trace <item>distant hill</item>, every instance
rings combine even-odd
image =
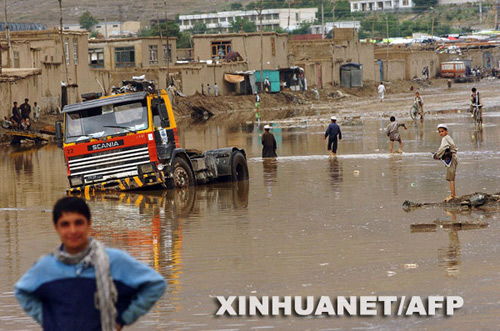
[[[63,6],[64,23],[78,23],[79,18],[82,13],[88,10],[92,15],[100,20],[114,21],[125,20],[138,20],[146,23],[158,17],[164,18],[166,14],[169,19],[173,19],[178,14],[190,14],[196,12],[207,12],[215,10],[223,10],[228,9],[231,3],[240,3],[244,5],[251,0],[148,0],[134,1],[112,0],[62,0]],[[7,0],[9,17],[9,21],[14,22],[30,22],[43,23],[49,26],[54,26],[58,25],[59,19],[59,9],[57,0]],[[2,15],[0,15],[0,21],[3,21],[3,0],[2,2]]]

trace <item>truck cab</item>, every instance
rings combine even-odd
[[[144,189],[153,186],[162,186],[166,188],[181,188],[217,180],[238,180],[249,179],[245,151],[234,147],[230,147],[203,152],[180,148],[175,117],[168,95],[165,90],[156,91],[152,82],[124,82],[125,87],[116,94],[65,106],[63,110],[64,122],[56,123],[56,134],[58,141],[64,152],[69,183],[68,193],[87,193],[91,191]]]

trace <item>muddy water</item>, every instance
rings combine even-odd
[[[337,159],[329,159],[325,154],[324,127],[300,122],[273,130],[278,142],[279,159],[262,161],[260,157],[260,130],[249,125],[232,128],[212,126],[183,128],[182,145],[205,150],[230,145],[245,147],[249,159],[250,181],[245,183],[206,186],[183,192],[164,192],[105,194],[90,198],[89,202],[94,214],[94,236],[113,246],[128,250],[134,256],[157,269],[169,282],[168,292],[152,311],[130,329],[223,330],[272,329],[276,330],[357,328],[368,329],[393,328],[467,329],[476,328],[498,329],[498,284],[500,276],[498,236],[500,232],[499,214],[495,211],[460,212],[441,208],[420,209],[406,214],[401,207],[403,200],[436,201],[448,195],[442,164],[429,158],[441,141],[434,129],[439,122],[449,123],[451,133],[460,150],[457,186],[459,195],[476,191],[498,192],[500,173],[500,112],[489,111],[482,132],[476,132],[465,114],[431,115],[423,125],[410,125],[407,131],[401,130],[407,154],[387,155],[387,139],[382,130],[388,122],[373,118],[358,126],[343,126],[343,138]],[[52,145],[36,149],[3,148],[0,163],[0,253],[0,329],[11,330],[37,329],[36,325],[21,311],[13,297],[12,286],[38,256],[53,249],[58,241],[51,227],[50,210],[55,200],[63,195],[66,187],[65,168],[61,152]],[[414,318],[258,318],[215,318],[214,295],[330,295],[462,295],[466,305],[454,317]],[[453,223],[464,223],[468,226],[456,227]]]

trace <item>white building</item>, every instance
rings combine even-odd
[[[324,34],[328,34],[329,32],[335,28],[352,28],[358,30],[360,29],[360,21],[339,21],[337,22],[326,22],[324,25]],[[310,33],[313,34],[322,34],[323,32],[323,26],[321,25],[312,25],[310,28]]]
[[[408,9],[413,8],[414,4],[412,0],[380,0],[376,1],[372,0],[350,0],[350,8],[351,12],[362,11],[390,11]]]
[[[102,35],[106,39],[115,37],[128,36],[132,37],[137,36],[137,34],[141,28],[141,23],[137,21],[127,21],[123,22],[100,22],[93,26],[92,30]]]
[[[80,24],[63,24],[63,30],[66,31],[84,31],[87,29],[83,28]]]
[[[230,11],[192,15],[179,15],[180,27],[181,31],[189,30],[193,28],[195,24],[200,23],[205,24],[208,29],[220,29],[224,32],[228,32],[232,22],[239,17],[253,21],[259,28],[260,22],[258,12],[254,10],[248,11]],[[267,28],[275,30],[279,27],[283,29],[288,29],[292,30],[296,28],[302,23],[312,23],[316,20],[317,8],[310,8],[286,9],[266,9],[262,11],[262,24],[265,30]]]

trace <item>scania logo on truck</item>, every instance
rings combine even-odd
[[[91,151],[95,151],[104,149],[111,148],[124,145],[124,141],[122,140],[116,140],[118,141],[114,141],[96,144],[90,145],[88,146],[88,150]]]

